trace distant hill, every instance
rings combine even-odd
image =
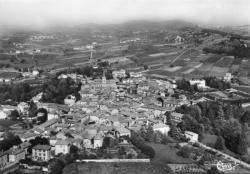
[[[122,24],[119,26],[127,29],[140,30],[146,30],[144,29],[152,30],[157,29],[157,30],[161,29],[165,29],[169,30],[178,29],[187,28],[185,27],[192,28],[196,27],[198,26],[192,23],[180,20],[161,21],[152,21],[141,20],[137,21],[130,21]]]

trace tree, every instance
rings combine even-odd
[[[223,174],[217,169],[218,168],[214,166],[212,167],[211,168],[211,169],[207,171],[207,174]]]
[[[30,103],[29,113],[29,117],[35,117],[36,115],[37,110],[37,106],[32,100]]]
[[[5,132],[4,136],[4,140],[0,141],[0,151],[5,151],[9,149],[13,146],[16,146],[22,143],[21,139],[17,136],[16,137],[13,133],[9,132]]]
[[[146,136],[145,140],[149,142],[153,142],[154,140],[154,133],[153,128],[150,124],[150,126],[148,126],[146,134]]]
[[[217,119],[223,120],[224,118],[224,114],[223,107],[220,105],[218,105],[217,115]]]
[[[191,148],[190,148],[187,146],[183,146],[177,153],[177,155],[181,156],[185,158],[188,158],[190,156],[191,152]]]
[[[239,138],[239,141],[237,149],[238,154],[243,155],[247,154],[247,150],[248,146],[247,137],[245,132],[246,132],[244,128],[243,127],[241,134]]]
[[[218,136],[214,147],[216,148],[214,149],[220,150],[224,150],[224,140],[222,136]]]
[[[78,147],[74,145],[71,145],[70,148],[70,152],[71,154],[75,154],[78,153]]]
[[[33,108],[35,112],[35,116],[36,115],[39,113],[43,113],[44,115],[40,117],[37,118],[37,121],[41,124],[47,121],[48,119],[48,114],[47,110],[43,108],[39,108],[39,109],[35,111],[35,108]]]
[[[156,143],[161,143],[162,139],[162,133],[158,131],[157,130],[154,134],[154,140],[152,140]]]
[[[19,114],[17,110],[13,110],[12,112],[11,110],[11,114],[9,116],[11,120],[17,120],[19,118]]]
[[[242,123],[250,123],[250,111],[246,111],[242,116],[240,120]]]
[[[230,150],[236,153],[237,153],[237,149],[239,140],[239,137],[241,133],[241,125],[238,120],[234,119],[229,119],[225,124],[222,129],[222,136],[225,140],[225,146]]]
[[[50,164],[50,173],[53,174],[62,174],[64,166],[65,166],[65,163],[58,159],[53,160]]]

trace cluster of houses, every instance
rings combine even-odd
[[[152,125],[153,131],[158,131],[167,136],[170,130],[165,113],[170,111],[171,115],[171,119],[177,123],[182,121],[182,114],[174,112],[175,108],[185,104],[190,106],[190,102],[184,94],[175,99],[174,95],[177,85],[172,81],[166,81],[151,79],[147,79],[140,73],[130,73],[130,77],[128,78],[125,70],[113,71],[114,79],[107,80],[104,73],[102,79],[93,79],[74,74],[62,75],[57,78],[66,78],[70,76],[73,80],[78,80],[82,82],[80,93],[81,99],[77,101],[75,96],[71,95],[67,96],[64,100],[65,104],[45,103],[40,102],[42,94],[39,94],[31,99],[36,103],[38,109],[42,108],[47,111],[47,121],[32,128],[27,131],[18,134],[23,143],[28,144],[29,141],[38,137],[44,137],[49,139],[49,145],[43,145],[39,144],[33,147],[31,157],[33,161],[48,161],[55,155],[62,154],[66,154],[70,152],[70,147],[73,145],[80,149],[97,149],[103,146],[104,137],[119,139],[123,143],[130,143],[126,140],[131,136],[131,131],[138,132],[143,126]],[[27,112],[28,104],[23,102],[13,109],[17,109],[21,113]],[[198,135],[192,132],[186,132],[185,134],[192,142],[198,141]],[[17,157],[8,159],[18,163],[18,160],[26,157],[26,149],[22,148],[25,153]],[[6,166],[8,163],[4,161],[1,155],[0,166]],[[13,154],[15,149],[11,149],[2,154]],[[45,113],[38,113],[37,117],[42,117]],[[119,76],[123,80],[118,80]]]

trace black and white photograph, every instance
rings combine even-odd
[[[0,174],[250,174],[250,0],[0,0]]]

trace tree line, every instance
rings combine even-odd
[[[180,131],[191,131],[199,134],[202,140],[203,133],[209,133],[207,134],[218,135],[219,139],[216,145],[218,149],[219,148],[225,147],[236,154],[243,155],[247,153],[248,141],[247,143],[246,131],[247,127],[250,123],[250,111],[245,111],[244,109],[237,105],[226,104],[224,105],[216,101],[204,101],[206,102],[201,102],[195,105],[187,106],[182,106],[176,109],[177,112],[184,114],[182,119],[183,121],[176,126],[182,130]]]

